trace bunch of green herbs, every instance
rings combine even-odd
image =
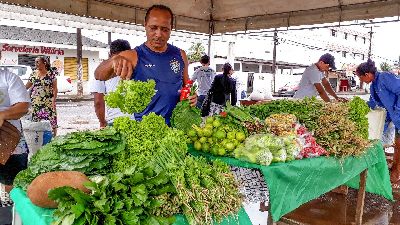
[[[77,132],[71,133],[64,136],[58,136],[51,142],[43,147],[34,155],[33,155],[28,164],[28,168],[20,172],[16,177],[13,186],[20,187],[25,190],[30,183],[38,176],[43,173],[54,171],[80,171],[87,175],[108,174],[112,169],[110,166],[114,156],[119,153],[124,151],[125,147],[125,141],[119,133],[113,128],[106,128],[99,130],[93,131]]]

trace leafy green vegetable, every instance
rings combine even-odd
[[[122,172],[126,167],[133,166],[143,166],[149,163],[154,155],[158,154],[158,150],[162,144],[168,145],[179,146],[181,154],[186,154],[187,150],[186,141],[187,139],[183,132],[169,128],[165,123],[165,119],[163,117],[159,116],[154,113],[150,113],[149,115],[143,117],[142,121],[131,120],[127,117],[116,118],[114,122],[114,127],[125,136],[127,143],[127,150],[122,152],[115,156],[113,163],[113,170],[116,172]]]
[[[355,123],[357,127],[357,131],[364,139],[368,139],[368,134],[369,136],[368,129],[369,125],[367,115],[370,111],[370,109],[366,102],[364,100],[357,96],[356,96],[348,103],[349,109],[349,113],[348,115],[351,121],[355,122]]]
[[[119,133],[113,128],[106,128],[96,131],[75,132],[64,136],[60,136],[56,138],[50,143],[42,147],[31,159],[26,170],[21,171],[15,178],[14,185],[22,188],[26,190],[27,186],[38,176],[43,173],[48,172],[62,170],[70,170],[83,172],[87,175],[104,174],[111,172],[109,165],[112,161],[114,155],[125,150],[125,141]]]
[[[142,112],[148,105],[155,94],[155,88],[156,84],[154,80],[149,80],[146,82],[131,80],[121,80],[115,91],[110,93],[105,96],[105,100],[108,106],[112,108],[119,108],[122,112],[131,114],[136,113]]]
[[[171,123],[172,127],[176,128],[185,132],[186,133],[190,130],[193,124],[198,125],[198,126],[201,124],[202,120],[201,116],[201,112],[198,108],[194,107],[190,107],[188,99],[183,101],[179,102],[173,111],[171,119]]]
[[[79,190],[68,187],[61,187],[49,191],[49,197],[59,203],[58,209],[53,214],[56,220],[52,225],[76,224],[87,225],[125,224],[128,225],[148,224],[154,225],[158,224],[169,225],[174,222],[174,218],[160,216],[152,213],[167,203],[158,200],[161,195],[157,193],[166,186],[170,185],[169,177],[163,171],[157,172],[153,168],[147,167],[137,168],[131,167],[120,173],[110,174],[106,176],[98,183],[88,182],[85,186],[91,190],[93,194],[87,194]],[[132,186],[130,182],[138,177],[144,178],[140,182]],[[143,176],[143,174],[152,174],[153,176]],[[175,192],[175,188],[171,190],[168,194]]]
[[[293,114],[296,116],[300,123],[304,124],[309,130],[314,131],[317,127],[317,120],[322,113],[323,113],[322,109],[324,105],[324,102],[313,97],[314,98],[306,98],[302,100],[290,100],[286,99],[278,100],[270,102],[263,104],[253,105],[249,107],[250,113],[254,116],[264,120],[268,117],[273,114],[286,113]]]

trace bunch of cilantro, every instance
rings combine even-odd
[[[124,224],[159,225],[169,225],[173,223],[175,219],[174,217],[168,217],[155,216],[152,212],[166,203],[156,197],[169,193],[173,193],[175,189],[165,172],[161,171],[156,171],[150,167],[144,167],[140,168],[132,167],[127,169],[123,172],[110,174],[102,178],[99,183],[89,182],[84,185],[93,192],[89,195],[79,190],[68,187],[61,187],[49,191],[49,197],[59,203],[58,209],[54,213],[55,221],[53,225],[73,224],[90,225]]]
[[[149,80],[146,82],[131,80],[121,80],[118,85],[115,91],[111,92],[105,96],[105,100],[107,105],[112,108],[119,108],[122,112],[130,114],[142,112],[148,105],[155,94],[155,88],[156,84],[154,80]]]

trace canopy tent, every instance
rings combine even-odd
[[[0,0],[3,3],[14,4],[51,11],[86,17],[143,25],[146,9],[154,4],[163,4],[171,7],[175,15],[175,25],[173,29],[210,34],[284,27],[356,20],[396,16],[400,16],[400,0],[281,0],[187,0],[183,1],[169,0],[149,0],[145,1],[127,0],[16,0]]]

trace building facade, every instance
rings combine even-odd
[[[59,73],[63,75],[68,76],[73,80],[77,80],[77,58],[76,33],[59,32],[7,26],[0,26],[0,48],[2,55],[0,62],[3,65],[26,65],[31,66],[33,70],[35,66],[35,59],[39,56],[44,56],[49,58],[51,64],[58,69]],[[94,71],[99,64],[105,57],[107,50],[107,45],[103,43],[84,37],[82,37],[83,46],[82,55],[83,81],[94,79]]]

